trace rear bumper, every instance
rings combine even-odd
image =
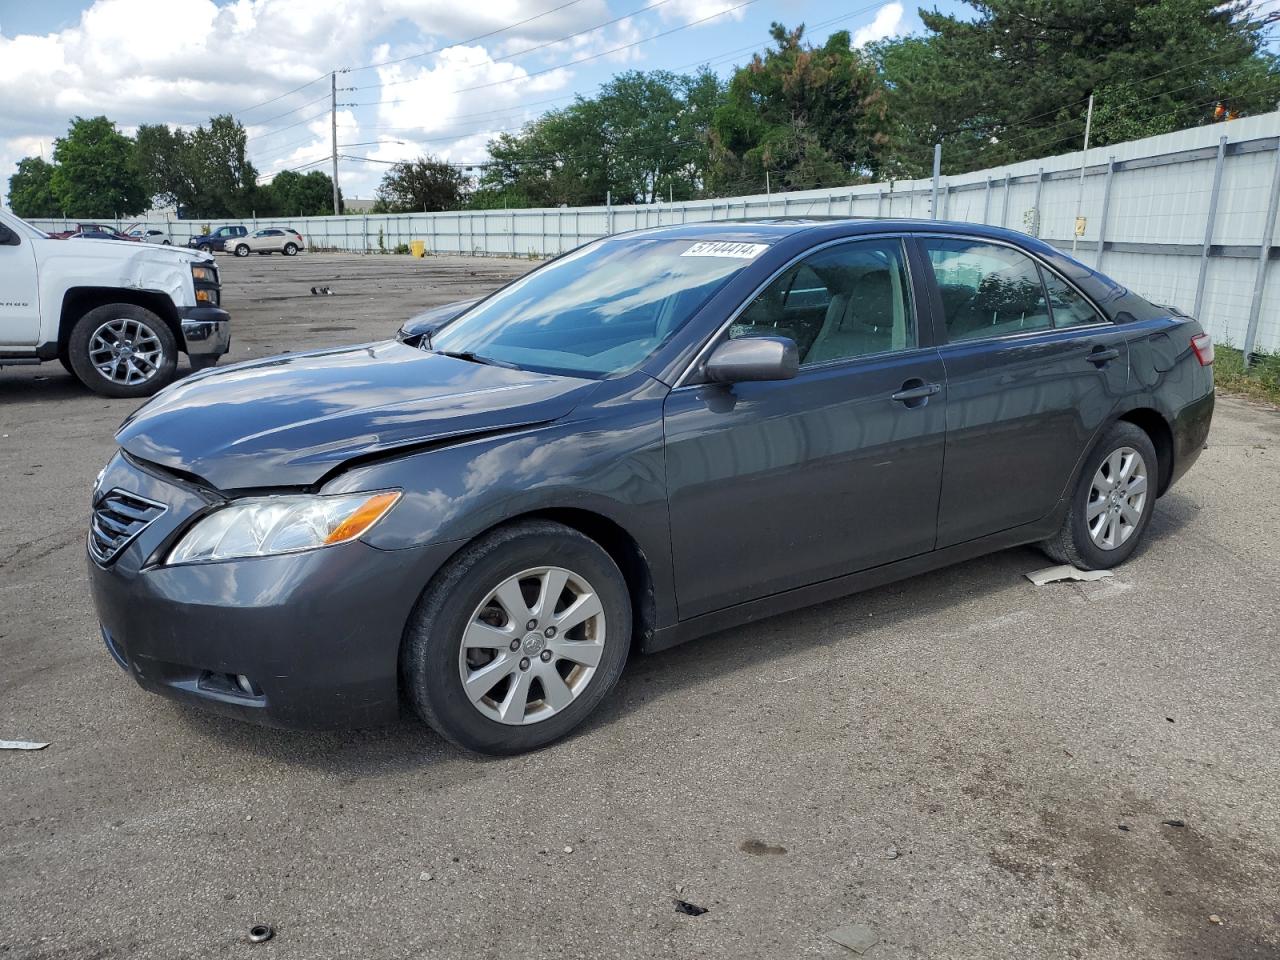
[[[1206,395],[1182,408],[1175,416],[1171,425],[1174,449],[1172,470],[1166,490],[1170,487],[1192,467],[1204,448],[1210,430],[1215,400],[1215,392],[1211,389]]]
[[[210,355],[219,356],[228,352],[230,348],[230,316],[227,311],[218,307],[188,307],[180,309],[180,322],[186,351],[188,355]]]

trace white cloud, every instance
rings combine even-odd
[[[881,7],[870,24],[859,29],[855,32],[852,43],[853,47],[860,47],[905,32],[904,15],[904,6],[900,3],[894,2]]]
[[[710,26],[734,20],[742,20],[746,10],[740,6],[742,0],[670,0],[657,10],[664,20],[683,24],[704,20],[717,14],[724,14],[707,21],[705,25]]]
[[[543,12],[546,0],[489,0],[485,3],[462,3],[457,0],[235,0],[221,5],[213,0],[92,0],[74,26],[44,35],[0,36],[0,197],[17,160],[64,133],[72,116],[105,114],[127,131],[144,122],[193,126],[218,113],[234,112],[249,128],[251,158],[264,173],[299,165],[329,153],[328,82],[322,81],[254,109],[244,109],[312,80],[328,67],[420,53],[431,48],[434,37],[477,37]],[[341,86],[365,86],[367,90],[339,93],[339,99],[379,105],[340,116],[339,142],[407,138],[396,130],[360,130],[357,119],[374,128],[394,123],[408,128],[407,136],[436,141],[458,134],[431,152],[453,152],[455,142],[473,151],[482,127],[503,128],[511,121],[494,111],[551,96],[567,87],[573,74],[562,69],[523,79],[548,66],[639,38],[638,28],[628,21],[557,44],[509,63],[492,60],[590,27],[610,18],[607,0],[584,1],[470,45],[452,46],[401,65],[340,75]],[[352,195],[369,193],[379,177],[373,170],[353,175]],[[415,81],[379,91],[371,88],[374,75]],[[405,39],[370,56],[370,48],[386,35]],[[276,120],[270,119],[314,99],[321,101]],[[619,62],[639,55],[627,50],[608,59]],[[324,115],[286,130],[280,128],[318,113]],[[465,124],[457,115],[488,113]]]

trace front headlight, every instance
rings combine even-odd
[[[181,539],[164,562],[174,564],[253,557],[309,550],[350,541],[362,535],[387,513],[400,497],[398,490],[347,495],[297,495],[248,498],[232,502],[201,519]]]
[[[212,283],[217,283],[217,277],[213,267],[205,265],[192,265],[192,272],[193,280]]]

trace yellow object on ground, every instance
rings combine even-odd
[[[419,240],[413,240],[410,245],[412,255],[415,257],[421,258],[425,257],[426,249],[425,241]]]

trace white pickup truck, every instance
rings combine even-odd
[[[0,366],[58,360],[91,390],[110,397],[147,397],[174,379],[180,351],[188,355],[193,370],[210,366],[230,348],[229,314],[220,306],[221,290],[217,265],[209,253],[125,241],[53,239],[6,210],[0,210]]]

